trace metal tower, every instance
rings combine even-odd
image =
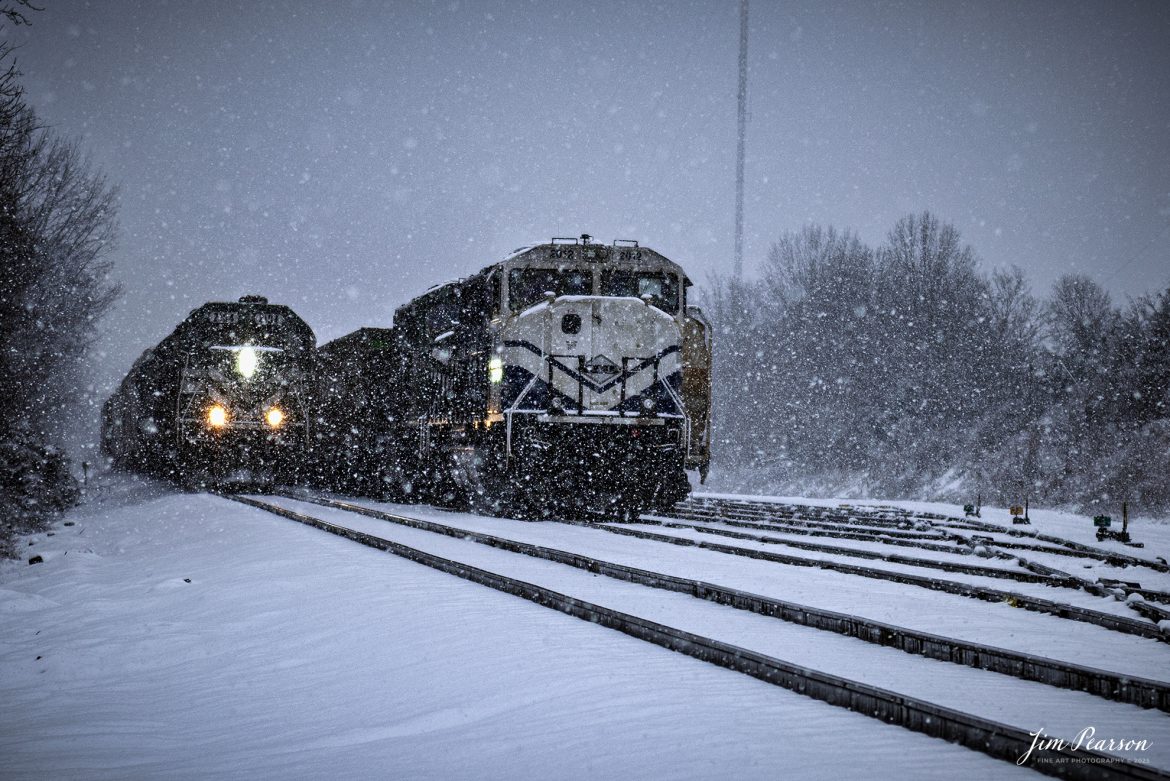
[[[739,79],[738,84],[738,137],[736,171],[735,247],[733,273],[734,279],[739,280],[742,274],[743,258],[744,188],[744,170],[746,126],[748,17],[748,0],[741,0],[740,9]]]

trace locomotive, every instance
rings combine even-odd
[[[480,507],[546,514],[559,510],[599,510],[626,513],[670,506],[690,492],[686,469],[697,469],[705,481],[710,457],[711,329],[700,311],[687,303],[688,278],[680,266],[634,240],[597,244],[587,235],[523,248],[468,278],[436,287],[396,310],[381,363],[387,375],[377,384],[390,390],[389,404],[350,405],[365,418],[376,417],[385,433],[381,455],[374,458],[378,480],[404,493]]]
[[[307,444],[311,423],[310,407],[316,339],[310,327],[287,306],[271,304],[262,296],[244,296],[236,302],[210,302],[192,311],[182,323],[156,346],[144,352],[103,407],[102,452],[115,466],[167,477],[189,485],[237,479],[263,482],[295,475]]]

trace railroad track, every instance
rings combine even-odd
[[[677,529],[690,529],[702,534],[754,541],[819,552],[836,554],[857,558],[873,559],[887,562],[993,578],[1010,579],[1022,582],[1056,585],[1069,585],[1073,582],[1067,573],[1022,571],[934,559],[926,559],[863,549],[774,537],[764,534],[736,531],[682,522],[668,517],[643,515],[639,523]],[[959,553],[954,546],[939,546],[930,548],[939,552]]]
[[[1017,527],[1005,527],[974,519],[961,519],[933,513],[915,513],[897,508],[863,508],[849,507],[851,513],[835,512],[830,508],[796,504],[792,505],[759,501],[701,497],[691,497],[677,504],[676,510],[716,519],[723,516],[765,519],[771,517],[782,518],[804,516],[820,519],[828,519],[832,522],[862,524],[878,521],[890,524],[926,524],[930,528],[944,527],[977,532],[1001,534],[1051,543],[1051,546],[1037,546],[1033,544],[998,541],[992,543],[999,546],[1096,559],[1107,563],[1148,568],[1158,572],[1170,572],[1170,565],[1163,561],[1150,560],[1116,551],[1101,549],[1056,536]]]
[[[1125,599],[1131,594],[1140,595],[1143,601],[1126,601],[1126,606],[1155,623],[1170,620],[1170,609],[1144,601],[1149,600],[1170,604],[1170,594],[1150,589],[1126,588],[1119,589],[1088,580],[1069,572],[1051,567],[999,550],[996,542],[986,542],[954,532],[944,532],[942,538],[963,546],[960,550],[953,545],[940,545],[877,537],[869,541],[885,544],[911,546],[943,553],[967,555],[979,547],[987,548],[991,557],[1012,561],[1027,572],[934,559],[926,559],[855,548],[774,537],[764,534],[724,529],[664,516],[644,515],[639,522],[671,529],[689,529],[699,533],[853,557],[992,578],[1008,579],[1026,583],[1040,583],[1051,586],[1078,589],[1097,596]],[[719,524],[758,529],[776,528],[769,525],[719,520]],[[817,531],[816,535],[848,539],[858,539],[854,534]]]
[[[690,546],[732,555],[784,564],[821,569],[914,586],[989,602],[1001,603],[1070,620],[1088,623],[1118,632],[1168,642],[1170,638],[1153,622],[1111,614],[1010,591],[954,581],[824,559],[808,558],[781,553],[710,542],[631,528],[624,525],[590,523],[590,525],[611,533],[683,546]]]
[[[996,559],[1020,558],[998,549],[1007,549],[1098,560],[1117,565],[1126,565],[1124,561],[1092,552],[990,539],[975,534],[965,535],[951,527],[929,526],[931,522],[919,519],[913,526],[908,521],[888,522],[888,527],[874,526],[878,521],[850,516],[834,521],[825,521],[796,518],[789,513],[767,514],[753,507],[751,511],[722,507],[697,511],[683,505],[677,507],[665,518],[701,523],[714,523],[726,526],[794,535],[825,537],[923,549],[937,552],[969,553],[980,547],[993,546]],[[962,525],[959,530],[986,533],[984,528]],[[904,531],[913,527],[916,531]]]
[[[761,508],[762,502],[746,508],[733,500],[724,505],[715,500],[706,500],[702,508],[696,508],[687,500],[675,506],[670,517],[688,520],[795,534],[836,537],[935,550],[954,551],[953,545],[945,545],[963,537],[957,531],[967,531],[984,535],[992,530],[986,527],[960,523],[945,525],[938,521],[907,516],[899,520],[853,515],[821,515],[816,519],[799,517],[786,505],[778,505],[770,512]],[[1000,540],[992,540],[997,547],[1101,560],[1120,565],[1127,562],[1108,553]],[[969,539],[984,541],[982,537],[972,534]],[[997,529],[1001,533],[1008,533],[1003,529]]]
[[[673,525],[690,522],[698,532],[733,537],[738,536],[733,532],[706,524],[801,534],[807,532],[791,525],[793,521],[819,525],[815,534],[858,540],[857,527],[882,523],[903,528],[910,526],[931,541],[886,538],[885,533],[866,535],[866,541],[890,545],[912,546],[939,552],[966,553],[982,548],[995,558],[1013,561],[1050,585],[1076,588],[1097,596],[1108,596],[1125,600],[1127,607],[1153,623],[1170,620],[1170,609],[1152,602],[1170,603],[1170,593],[1137,587],[1104,585],[1023,557],[1018,552],[1023,550],[1093,559],[1116,566],[1145,566],[1156,571],[1165,570],[1161,563],[1103,550],[1049,535],[948,518],[933,514],[915,516],[908,513],[897,515],[890,510],[869,511],[877,517],[869,517],[854,508],[851,514],[836,513],[826,508],[719,499],[689,499],[679,504],[670,517],[651,516],[643,521]],[[954,529],[1035,537],[1066,546],[1062,548],[1016,543],[963,533]],[[745,533],[742,538],[817,551],[817,544]],[[819,548],[827,552],[897,562],[896,557],[837,546],[837,550]],[[962,573],[964,567],[939,563],[922,565]],[[1034,582],[1004,569],[998,577]],[[803,511],[814,513],[816,518],[804,519],[796,517]],[[935,540],[946,540],[951,546],[940,544]],[[1140,600],[1127,599],[1133,594],[1139,595]],[[969,569],[969,574],[988,574]],[[1003,551],[1005,547],[1017,552]]]
[[[234,500],[526,599],[562,612],[819,699],[963,745],[1001,759],[1014,761],[1032,746],[1032,737],[1026,730],[807,667],[555,591],[550,588],[477,567],[269,501],[242,496],[228,496]],[[864,640],[915,654],[1058,686],[1088,691],[1102,698],[1167,710],[1170,706],[1170,687],[1161,682],[1141,680],[1070,664],[906,630],[899,627],[758,596],[712,584],[629,567],[582,555],[319,496],[299,495],[285,498],[321,505],[350,517],[357,515],[555,563],[629,583],[689,594],[696,598]],[[1066,761],[1036,766],[1042,772],[1069,778],[1170,778],[1157,769],[1108,756],[1065,752]]]

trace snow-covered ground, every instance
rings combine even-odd
[[[115,477],[52,530],[29,540],[23,560],[0,562],[0,778],[408,777],[413,778],[939,778],[1010,778],[1030,771],[809,699],[219,497],[176,493],[157,484]],[[693,622],[727,621],[728,638],[850,670],[852,642],[857,644],[853,677],[943,692],[948,681],[980,680],[979,698],[992,704],[999,676],[932,662],[693,600],[591,576],[555,575],[596,598]],[[782,597],[840,609],[852,593],[867,595],[852,611],[904,623],[939,600],[981,611],[976,622],[950,617],[955,630],[996,633],[1007,643],[1029,648],[1048,631],[1070,631],[1057,647],[1072,657],[1106,636],[1096,627],[833,573],[794,568],[802,577],[779,580]],[[662,572],[706,567],[692,575],[768,593],[765,571],[749,560],[722,564],[710,553],[660,544],[655,555],[632,539],[556,524],[528,524],[413,508],[440,520],[588,546],[617,560],[653,561]],[[1036,695],[1085,708],[1073,720],[1125,718],[1137,739],[1151,739],[1165,715],[1038,686]],[[1170,678],[1170,646],[1128,637],[1107,638],[1128,657],[1116,666],[1144,677]],[[430,544],[474,555],[514,555],[432,535]],[[913,682],[911,662],[938,670],[935,681]],[[1002,715],[1025,713],[1036,704],[1002,703]],[[1071,714],[1054,712],[1045,729]]]

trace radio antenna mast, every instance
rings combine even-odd
[[[738,102],[738,136],[736,170],[736,203],[735,226],[735,244],[733,274],[734,279],[738,281],[742,277],[743,255],[744,189],[744,174],[746,123],[747,81],[748,6],[748,0],[740,0],[740,34],[739,57]]]

